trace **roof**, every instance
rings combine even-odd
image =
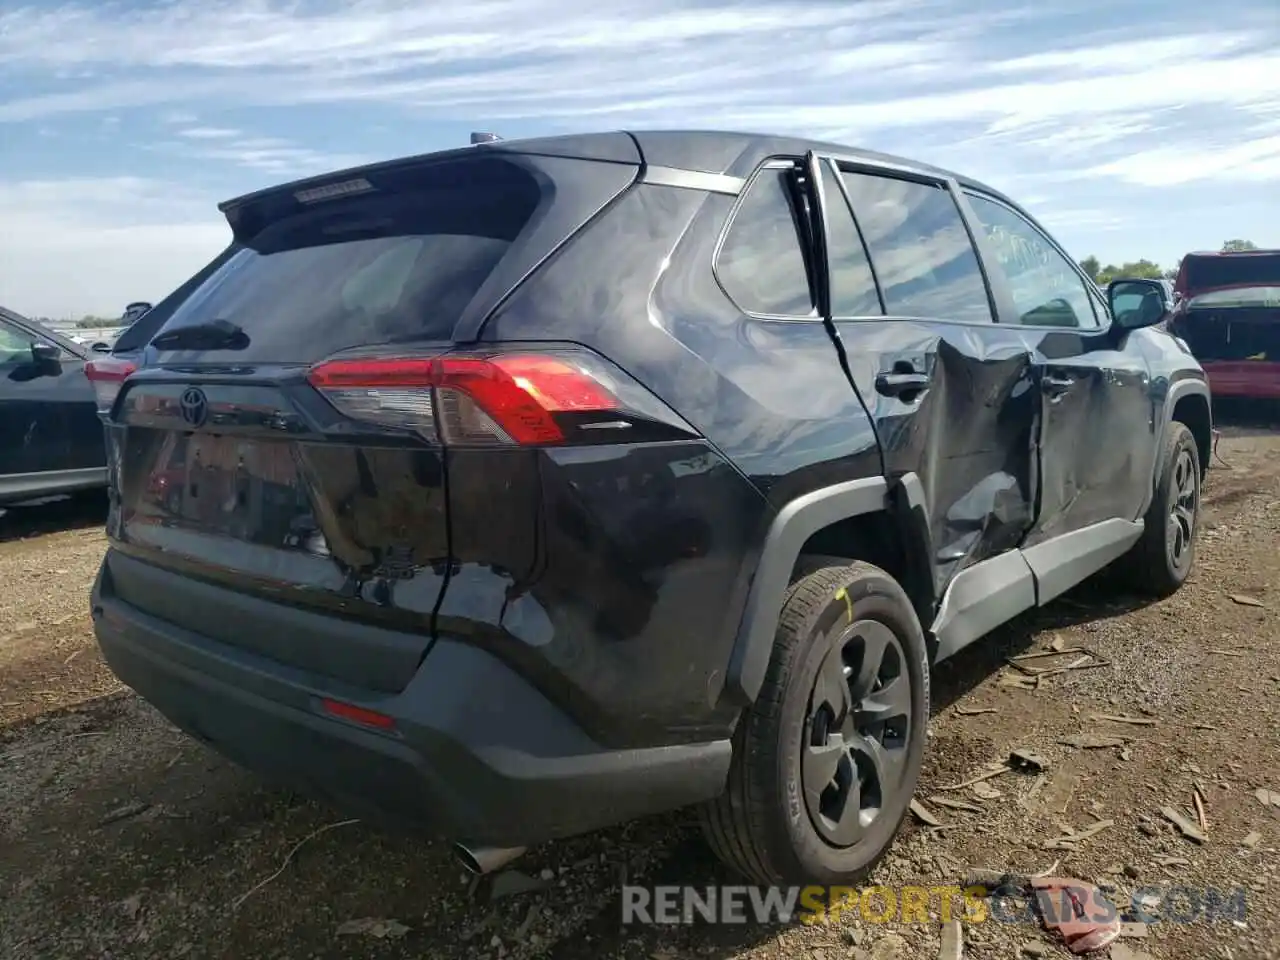
[[[1184,258],[1228,257],[1257,255],[1274,256],[1280,254],[1280,249],[1252,249],[1249,250],[1194,251],[1185,255]]]
[[[1008,201],[998,190],[948,170],[898,156],[823,141],[754,133],[707,130],[650,130],[601,132],[488,142],[349,168],[278,185],[222,202],[218,208],[225,213],[267,194],[288,190],[292,191],[354,177],[370,171],[470,155],[478,151],[520,153],[589,159],[626,164],[664,167],[740,177],[744,177],[769,156],[799,156],[813,150],[871,164],[891,166],[955,180],[963,186],[981,190]]]

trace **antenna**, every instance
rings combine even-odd
[[[503,139],[495,133],[483,132],[472,132],[470,135],[470,142],[472,145],[495,142]]]

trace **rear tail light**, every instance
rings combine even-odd
[[[110,412],[125,379],[137,370],[136,365],[128,361],[109,358],[102,358],[87,361],[84,368],[86,376],[92,385],[96,394],[98,412],[104,415]]]
[[[324,698],[320,703],[325,712],[333,716],[347,721],[382,730],[393,730],[396,726],[394,718],[376,711],[328,698]]]
[[[311,369],[308,380],[341,412],[354,420],[412,432],[447,444],[471,446],[555,445],[624,442],[696,436],[692,427],[628,375],[592,352],[576,349],[447,354],[433,357],[357,358],[328,360]]]

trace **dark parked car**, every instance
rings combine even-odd
[[[84,373],[87,348],[58,333],[6,309],[0,307],[0,505],[106,486],[106,460],[102,425],[96,413],[94,391]]]
[[[1188,343],[1206,371],[1215,397],[1271,401],[1280,400],[1280,250],[1256,250],[1252,251],[1188,254],[1182,261],[1175,286],[1180,298],[1168,320],[1169,329]]]
[[[1104,297],[1027,213],[983,184],[904,159],[791,139],[715,133],[643,132],[498,142],[350,170],[263,191],[222,204],[235,243],[108,375],[112,540],[91,599],[96,632],[110,667],[182,728],[243,764],[388,824],[427,828],[453,839],[472,870],[489,870],[534,843],[696,803],[716,851],[755,881],[850,882],[885,852],[909,804],[925,748],[932,665],[1123,557],[1113,576],[1158,596],[1177,590],[1193,564],[1200,484],[1211,444],[1209,392],[1199,365],[1180,344],[1139,317],[1114,322]]]

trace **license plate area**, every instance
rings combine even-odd
[[[300,478],[292,443],[207,434],[170,434],[149,476],[145,498],[150,512],[158,513],[170,524],[265,545],[285,547],[313,528],[310,502]]]

